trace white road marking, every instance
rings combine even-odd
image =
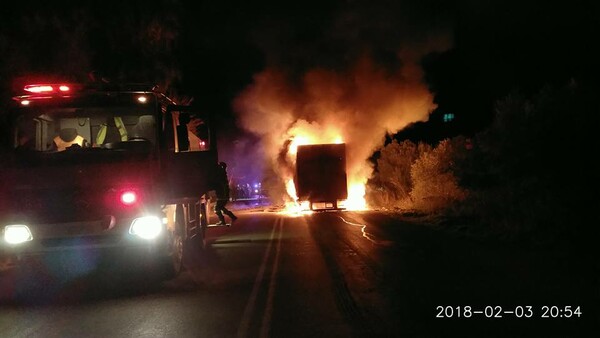
[[[276,229],[279,228],[279,241],[281,238],[281,225],[283,221],[283,218],[278,218],[271,232],[269,243],[266,250],[260,267],[256,277],[250,297],[244,311],[237,334],[237,337],[244,338],[248,336],[248,332],[250,327],[250,323],[256,308],[258,292],[264,278],[265,272],[270,254]],[[265,319],[263,316],[263,327],[265,324]],[[269,293],[271,290],[271,284],[269,287]],[[270,320],[270,312],[267,320]],[[263,330],[261,326],[261,336]],[[271,312],[272,310],[272,304],[271,306]]]
[[[278,270],[279,264],[279,260],[281,249],[282,236],[283,218],[279,218],[278,223],[279,229],[277,241],[277,246],[270,279],[269,283],[268,296],[262,322],[260,334],[260,338],[265,338],[269,337],[270,331],[270,325],[272,316],[273,308],[273,302],[277,281],[276,281]]]

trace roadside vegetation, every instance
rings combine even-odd
[[[598,235],[600,200],[594,186],[599,174],[595,141],[599,126],[599,104],[594,91],[572,82],[561,88],[544,88],[535,95],[528,97],[514,93],[495,103],[495,121],[485,130],[469,138],[462,136],[445,139],[434,145],[394,140],[381,149],[374,174],[368,183],[367,200],[371,206],[437,217],[442,224],[468,230],[474,233],[498,236],[511,240],[528,239],[549,242],[561,239],[583,241],[590,241]]]

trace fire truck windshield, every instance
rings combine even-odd
[[[146,107],[128,107],[108,106],[102,107],[22,107],[14,122],[14,143],[13,148],[17,150],[27,150],[47,153],[77,150],[95,150],[99,149],[112,150],[141,150],[151,151],[157,143],[156,119],[152,111]]]

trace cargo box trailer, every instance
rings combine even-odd
[[[347,199],[346,148],[345,144],[316,144],[312,145],[304,145],[298,146],[296,160],[295,184],[298,197],[300,203],[304,204],[308,203],[308,209],[313,210],[343,209],[343,202]]]

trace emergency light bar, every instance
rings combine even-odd
[[[33,84],[24,86],[24,90],[28,92],[37,94],[44,93],[65,93],[71,90],[70,86],[65,84]]]

